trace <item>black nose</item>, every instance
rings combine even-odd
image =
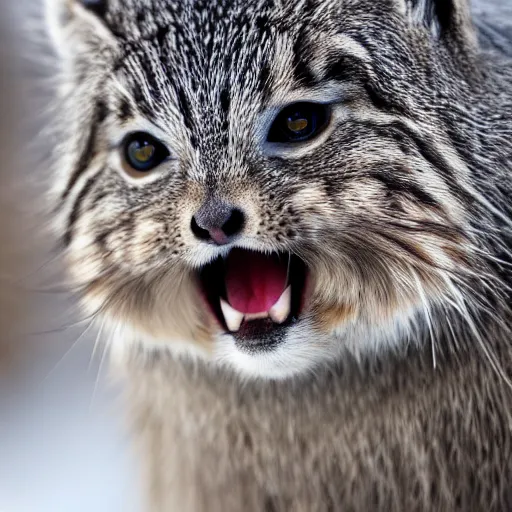
[[[192,231],[197,238],[201,240],[214,243],[218,245],[222,245],[226,244],[242,232],[245,222],[245,216],[241,210],[233,206],[217,200],[211,199],[206,201],[192,219],[191,224]]]

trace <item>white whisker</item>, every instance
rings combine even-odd
[[[410,272],[414,278],[419,296],[422,304],[423,310],[427,324],[431,341],[433,367],[435,370],[437,365],[436,361],[435,344],[435,340],[433,328],[430,308],[426,294],[422,283],[419,277],[414,269],[410,268]]]
[[[512,390],[512,383],[503,369],[497,358],[487,346],[477,326],[473,320],[472,316],[467,307],[465,299],[461,292],[457,289],[449,279],[446,279],[445,282],[451,292],[454,301],[452,301],[447,297],[444,299],[449,303],[459,312],[461,317],[469,327],[479,346],[493,369],[498,376],[501,377],[508,387]]]
[[[45,377],[41,383],[45,383],[52,374],[58,369],[68,356],[71,352],[79,343],[85,336],[89,331],[93,325],[96,319],[96,314],[91,320],[87,326],[77,339],[74,341],[70,347],[52,369]]]
[[[104,345],[102,354],[98,368],[97,374],[89,406],[89,411],[92,410],[99,385],[100,380],[107,352],[109,351],[111,342],[111,338],[109,338]],[[91,359],[92,361],[92,356]]]
[[[93,362],[97,349],[99,342],[100,344],[102,332],[105,324],[105,319],[104,317],[101,321],[100,327],[99,327],[97,335],[94,342],[93,347],[91,354],[90,359],[88,366],[88,371],[90,371],[91,366]]]

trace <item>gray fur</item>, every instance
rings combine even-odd
[[[512,221],[510,24],[495,21],[500,9],[477,6],[474,25],[466,0],[185,0],[112,0],[91,10],[74,1],[48,0],[50,25],[63,65],[61,118],[55,123],[64,143],[54,151],[58,161],[56,227],[84,305],[112,326],[114,352],[126,376],[137,436],[145,459],[150,510],[506,510],[512,508],[510,302]],[[209,196],[244,209],[247,219],[239,245],[253,250],[294,252],[308,264],[313,278],[305,315],[271,340],[277,348],[261,354],[243,352],[234,336],[220,332],[198,297],[196,270],[227,250],[209,247],[191,235],[190,220]],[[304,99],[333,102],[334,119],[323,138],[294,148],[269,145],[264,138],[274,116],[286,104]],[[125,132],[147,129],[167,144],[173,157],[146,179],[130,175],[123,166],[117,148]]]

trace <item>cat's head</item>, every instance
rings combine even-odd
[[[466,94],[475,43],[465,0],[446,0],[47,0],[50,26],[63,67],[56,187],[59,227],[70,272],[82,292],[86,306],[122,328],[126,342],[142,339],[152,349],[163,346],[229,365],[246,374],[280,378],[314,369],[348,350],[356,354],[379,351],[420,335],[429,323],[429,311],[457,288],[453,276],[469,265],[468,213],[464,205],[469,171],[457,152],[442,113]]]

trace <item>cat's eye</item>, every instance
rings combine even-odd
[[[137,132],[128,135],[125,139],[123,143],[124,159],[126,164],[135,171],[144,173],[153,170],[170,156],[169,150],[159,141],[149,134],[142,132]]]
[[[304,142],[312,139],[319,135],[328,125],[331,115],[331,110],[329,106],[324,104],[307,102],[302,102],[290,105],[286,107],[278,114],[271,127],[267,137],[267,141],[273,143],[287,143]]]

